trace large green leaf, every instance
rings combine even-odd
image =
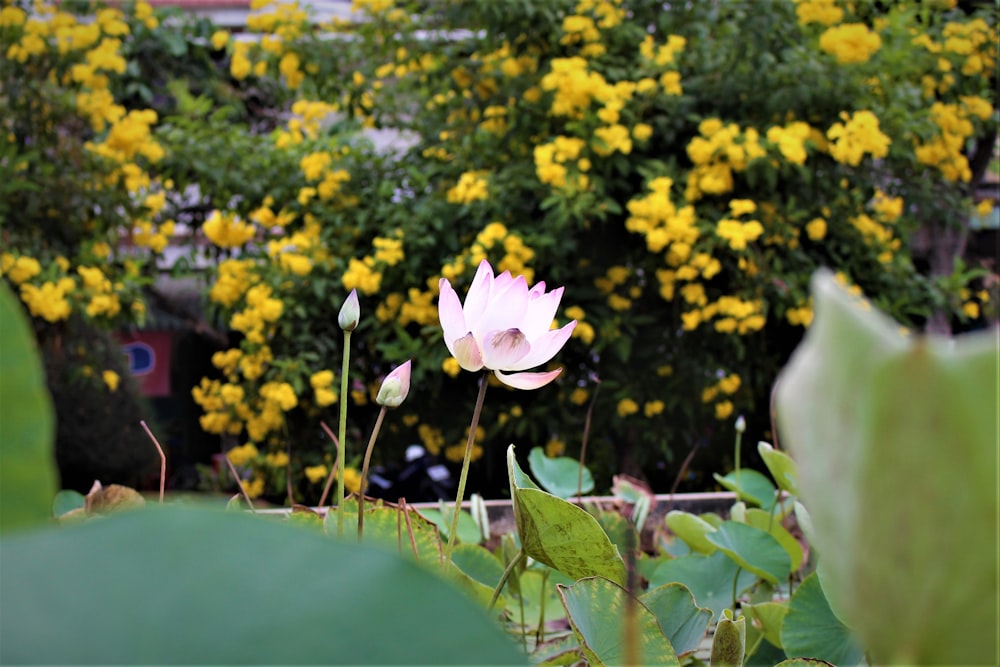
[[[758,508],[751,508],[746,511],[745,522],[749,525],[769,533],[782,547],[790,557],[791,572],[797,571],[801,565],[804,555],[802,547],[798,540],[785,529],[780,520],[770,513]]]
[[[578,490],[583,493],[588,493],[594,489],[594,482],[591,472],[583,466],[582,488],[580,488],[580,462],[567,457],[547,457],[542,447],[534,447],[529,453],[528,461],[531,472],[545,490],[552,494],[562,498],[569,498],[578,494]]]
[[[0,539],[0,590],[0,663],[66,664],[525,664],[524,658],[496,624],[460,592],[414,562],[388,551],[329,538],[314,531],[248,515],[175,507],[154,507],[81,524]]]
[[[495,588],[502,577],[504,567],[496,556],[485,548],[478,544],[457,544],[450,559],[460,570],[470,577],[486,586]]]
[[[383,506],[365,510],[365,515],[363,539],[366,544],[378,545],[390,548],[404,555],[415,556],[420,560],[431,565],[439,564],[441,556],[441,541],[434,524],[415,511],[408,511],[405,515],[400,508]],[[345,538],[354,537],[356,532]]]
[[[539,623],[543,618],[543,604],[544,606],[544,623],[565,618],[566,614],[557,591],[557,586],[550,577],[538,570],[528,570],[521,573],[519,579],[519,594],[507,596],[506,609],[512,622],[520,624],[521,620],[522,608],[525,628],[530,631],[538,627]]]
[[[667,527],[693,550],[703,554],[710,554],[717,550],[717,546],[706,539],[707,534],[714,532],[716,528],[698,516],[678,510],[672,510],[667,515],[665,520]]]
[[[799,496],[798,483],[798,471],[794,460],[784,452],[777,450],[767,442],[758,442],[758,452],[779,488],[795,496]]]
[[[0,531],[46,522],[52,515],[52,499],[57,490],[53,444],[54,432],[54,412],[36,342],[25,314],[5,282],[0,281]]]
[[[600,577],[581,579],[571,586],[559,585],[558,589],[573,628],[579,639],[583,650],[592,665],[626,665],[630,657],[637,658],[637,664],[670,666],[679,664],[675,651],[661,629],[656,617],[643,603],[636,599],[629,600],[629,593],[616,584]],[[631,657],[627,649],[624,619],[630,602],[634,611],[636,652]]]
[[[693,595],[682,583],[671,583],[649,590],[639,598],[655,615],[663,632],[670,642],[679,657],[696,650],[704,637],[712,617],[711,610],[697,606]]]
[[[457,542],[459,543],[476,544],[482,541],[482,534],[479,526],[473,517],[469,512],[462,510],[459,515]],[[442,503],[440,509],[421,508],[418,512],[431,522],[436,525],[443,539],[447,539],[454,507]]]
[[[640,536],[635,524],[617,512],[609,511],[600,511],[596,517],[599,524],[608,536],[612,543],[617,547],[620,554],[631,552],[638,552],[640,547]]]
[[[789,555],[777,540],[764,530],[737,521],[727,521],[717,530],[706,535],[706,539],[717,547],[741,566],[773,584],[777,584],[787,578],[791,571],[791,561]]]
[[[587,512],[573,504],[538,489],[520,487],[515,481],[526,477],[517,465],[513,445],[508,448],[508,466],[516,525],[523,550],[529,556],[575,579],[594,576],[602,576],[619,583],[625,582],[625,565],[619,553],[597,521]]]
[[[831,610],[817,574],[813,573],[808,576],[796,590],[792,597],[782,622],[780,634],[781,642],[787,655],[822,659],[838,665],[858,665],[863,663],[863,653],[849,631]],[[885,625],[893,623],[890,618]]]
[[[767,641],[779,648],[783,648],[781,640],[781,631],[785,615],[788,611],[788,604],[777,602],[763,602],[758,604],[743,604],[741,608],[752,620],[753,626],[761,631]]]
[[[655,570],[649,584],[651,589],[670,583],[676,582],[685,585],[692,593],[698,606],[710,609],[713,613],[714,618],[720,618],[723,610],[733,605],[734,582],[737,596],[758,579],[753,573],[742,569],[724,553],[718,551],[710,555],[692,554],[664,562]]]
[[[713,474],[714,479],[725,488],[736,493],[739,499],[769,509],[775,501],[776,486],[765,476],[755,470],[743,468],[738,471],[732,471],[725,475]]]
[[[811,516],[815,541],[834,610],[858,635],[877,663],[997,664],[1000,583],[998,579],[998,451],[997,447],[1000,357],[995,332],[972,334],[954,339],[904,336],[894,322],[844,292],[827,272],[813,278],[816,320],[779,380],[776,397],[781,438],[798,463],[803,500]]]

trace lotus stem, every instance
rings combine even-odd
[[[495,589],[488,605],[487,610],[492,610],[503,589],[514,570],[525,557],[523,549],[519,549],[516,555],[507,565]]]
[[[336,478],[336,474],[338,467],[335,460],[333,467],[332,466],[319,501],[318,507],[322,510],[330,491],[333,483]],[[325,422],[320,423],[323,430],[333,443],[338,451],[340,447],[340,442],[336,436]]]
[[[589,434],[591,425],[592,415],[600,385],[600,381],[595,377],[596,382],[594,392],[586,413],[582,437],[582,441],[579,462],[577,500],[578,504],[582,504],[582,489],[586,450],[589,439]]]
[[[338,538],[343,537],[344,520],[343,506],[344,502],[345,464],[347,403],[348,399],[348,374],[349,368],[351,331],[344,330],[344,336],[343,357],[341,373],[340,408],[340,413],[338,435],[338,440],[341,444],[338,449],[337,472],[337,506],[338,510],[337,527]]]
[[[483,407],[486,389],[488,385],[488,378],[485,372],[480,381],[480,386],[475,405],[466,445],[453,514],[452,515],[447,545],[442,560],[447,568],[456,540],[462,503],[464,498],[465,489],[477,427]]]
[[[369,465],[372,452],[383,421],[387,410],[386,406],[382,406],[377,417],[365,454],[363,464],[361,476],[359,499],[358,531],[358,541],[361,542],[363,538],[364,512],[364,502]]]

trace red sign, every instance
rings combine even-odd
[[[154,397],[170,396],[170,371],[172,336],[170,332],[148,331],[150,332],[121,333],[117,335],[127,359],[130,374],[139,380],[141,390],[144,395]]]

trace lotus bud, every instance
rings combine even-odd
[[[411,361],[409,360],[395,369],[383,380],[375,401],[380,405],[387,407],[398,407],[406,398],[408,394],[410,385],[410,375]]]
[[[746,421],[743,415],[740,415],[737,419],[735,423],[735,430],[739,433],[745,432],[746,428]]]
[[[360,317],[360,307],[356,289],[352,289],[349,295],[345,301],[338,315],[338,323],[342,330],[349,332],[353,331],[357,327]]]

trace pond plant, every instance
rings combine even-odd
[[[74,498],[56,494],[51,458],[52,415],[28,324],[8,289],[0,291],[2,361],[0,501],[0,659],[5,663],[235,663],[647,665],[993,664],[997,657],[997,331],[940,339],[908,332],[822,272],[812,278],[817,320],[775,384],[780,442],[757,444],[771,477],[738,468],[719,480],[737,494],[727,516],[670,511],[652,552],[639,550],[638,525],[583,498],[576,503],[545,491],[551,472],[538,465],[535,482],[519,465],[513,445],[505,453],[516,528],[488,550],[476,536],[456,545],[458,511],[439,528],[405,506],[349,498],[322,514],[301,506],[280,517],[199,507],[191,503],[91,507],[70,517]],[[547,362],[557,353],[569,332],[534,325],[552,319],[562,291],[531,288],[482,264],[463,305],[449,295],[440,310],[455,355],[469,371],[516,372]],[[409,392],[409,362],[386,377],[379,401],[385,408],[401,404]],[[554,377],[550,373],[514,380],[537,390]],[[498,300],[511,307],[500,313],[485,307]]]

